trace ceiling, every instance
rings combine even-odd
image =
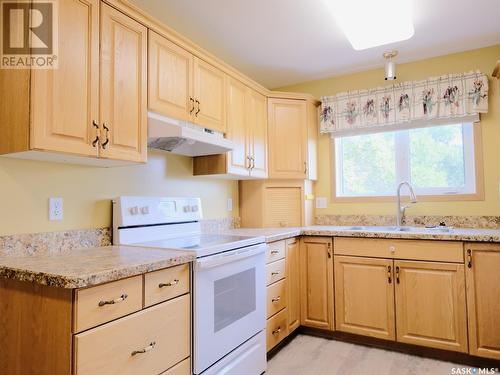
[[[406,62],[493,45],[500,43],[499,0],[413,0],[415,35],[409,40],[362,51],[355,51],[337,26],[324,0],[130,0],[172,28],[268,88],[275,88],[296,83],[375,68],[383,66],[382,52],[391,49],[399,50],[398,62]]]

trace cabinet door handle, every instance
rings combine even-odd
[[[192,114],[195,109],[195,102],[193,98],[191,97],[189,98],[192,106],[189,112],[190,116]]]
[[[96,131],[96,137],[92,142],[92,147],[96,148],[99,143],[99,127],[98,123],[94,120],[92,124]]]
[[[197,106],[197,111],[195,112],[195,116],[199,116],[198,115],[200,111],[200,101],[198,100],[196,100]]]
[[[279,253],[279,251],[277,250],[271,250],[271,254],[274,255]]]
[[[272,334],[273,336],[279,334],[281,331],[281,327],[279,326],[278,328],[272,331]]]
[[[103,128],[105,131],[105,140],[101,145],[103,149],[105,149],[109,142],[109,133],[110,129],[107,127],[106,123],[103,123]]]
[[[250,157],[251,163],[251,169],[252,171],[255,167],[255,160],[254,156],[252,156]]]
[[[304,174],[307,174],[307,162],[304,162]]]
[[[471,249],[467,249],[467,266],[468,268],[472,268],[472,253]]]
[[[136,356],[134,355],[146,353],[154,349],[156,345],[156,342],[151,342],[149,345],[142,349],[133,351],[131,354],[131,356]]]
[[[157,286],[160,288],[174,286],[178,284],[179,282],[179,280],[178,279],[174,279],[173,281],[165,283],[161,283]]]
[[[400,272],[399,266],[396,266],[396,283],[399,284],[400,282],[400,277],[399,270]]]
[[[332,243],[328,242],[328,248],[327,252],[328,258],[332,258],[331,249],[331,244]]]
[[[105,306],[106,305],[111,305],[125,301],[128,297],[128,295],[126,294],[122,294],[119,298],[111,300],[103,300],[99,301],[98,306],[101,307]]]
[[[391,284],[392,282],[392,275],[391,268],[390,264],[387,268],[388,278],[388,283]]]
[[[279,275],[279,272],[278,271],[274,272],[271,272],[272,277],[273,276],[275,276]]]
[[[273,303],[279,302],[281,298],[282,297],[278,296],[274,298],[271,300]]]

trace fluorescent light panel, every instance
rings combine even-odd
[[[412,7],[411,0],[325,0],[329,6],[337,22],[352,45],[355,50],[361,50],[387,44],[409,39],[414,35],[414,30],[412,16]]]

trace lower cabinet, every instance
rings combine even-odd
[[[300,240],[293,238],[286,240],[286,274],[287,292],[288,328],[290,333],[300,326]]]
[[[292,332],[300,326],[300,303],[299,270],[299,240],[295,238],[278,241],[269,244],[268,249],[266,270],[267,290],[267,352],[273,348]]]
[[[363,335],[390,340],[395,340],[394,283],[392,273],[393,261],[388,259],[379,259],[345,256],[335,256],[335,305],[336,329],[340,331]]]
[[[394,260],[395,271],[396,321],[397,341],[401,342],[454,351],[467,352],[467,326],[465,292],[465,277],[463,264],[404,261]]]
[[[333,261],[332,238],[326,237],[305,237],[301,239],[300,248],[300,281],[301,295],[300,299],[301,307],[301,325],[328,330],[334,330],[333,289]]]
[[[74,339],[75,358],[74,363],[76,375],[95,374],[157,374],[173,366],[177,363],[189,357],[190,347],[190,295],[185,295],[107,324],[76,335]]]
[[[469,335],[469,344],[470,354],[500,360],[500,248],[500,244],[490,244],[468,243],[465,247],[467,298],[468,319]]]

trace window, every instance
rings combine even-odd
[[[474,154],[474,131],[472,123],[464,123],[364,135],[335,138],[335,197],[352,197],[393,196],[400,181],[410,181],[417,195],[441,195],[476,194],[476,176]]]

